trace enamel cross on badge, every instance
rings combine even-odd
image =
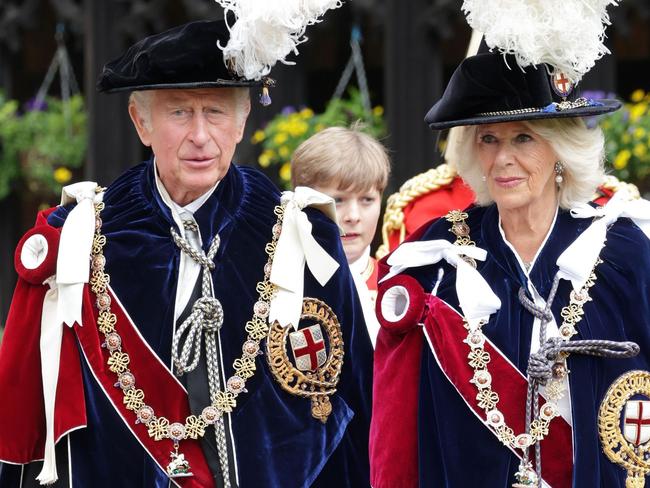
[[[313,325],[288,334],[296,366],[301,371],[315,371],[324,364],[327,359],[327,354],[322,331],[320,325]]]
[[[600,407],[598,419],[599,433],[604,453],[613,462],[627,470],[626,488],[643,488],[645,484],[645,477],[650,471],[650,372],[636,370],[623,374],[610,386]]]
[[[270,327],[267,339],[267,359],[273,376],[283,389],[291,394],[312,399],[311,413],[313,417],[325,423],[332,410],[330,398],[336,391],[343,362],[344,352],[341,326],[333,310],[324,301],[304,297],[298,330],[291,333],[292,327],[282,327],[276,320]],[[291,359],[287,351],[287,338],[291,349]]]

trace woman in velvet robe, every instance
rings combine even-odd
[[[626,472],[606,457],[599,444],[598,411],[609,387],[623,372],[650,368],[650,243],[646,235],[650,206],[621,191],[600,210],[589,203],[603,176],[604,140],[600,128],[588,129],[582,117],[616,110],[620,104],[610,100],[571,100],[562,107],[544,67],[508,70],[503,55],[489,53],[467,58],[454,74],[441,100],[430,111],[426,119],[433,130],[461,126],[458,172],[477,195],[477,203],[464,212],[457,211],[424,226],[381,263],[377,314],[382,325],[376,350],[371,449],[371,480],[374,487],[471,487],[503,488],[511,486],[598,487],[625,487]],[[568,353],[569,347],[594,339],[596,347]]]

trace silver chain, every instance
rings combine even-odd
[[[552,367],[558,361],[572,353],[610,358],[626,358],[636,356],[639,352],[639,347],[636,343],[627,341],[616,341],[592,339],[567,341],[557,337],[547,338],[547,326],[554,318],[551,309],[558,288],[560,277],[556,274],[548,298],[544,307],[540,307],[527,297],[524,287],[519,288],[518,297],[522,306],[541,321],[539,338],[540,342],[540,349],[535,353],[530,354],[527,371],[528,381],[526,413],[526,432],[530,429],[531,422],[537,418],[539,407],[538,400],[539,385],[545,385],[552,376]],[[535,468],[538,479],[542,481],[541,466],[541,448],[539,440],[535,445]],[[524,463],[528,462],[528,448],[524,452]]]
[[[217,234],[211,243],[207,254],[201,249],[197,250],[171,227],[171,233],[174,243],[185,253],[202,267],[202,296],[193,303],[191,313],[183,322],[174,334],[172,346],[172,354],[177,376],[193,371],[197,366],[200,359],[202,335],[205,335],[206,363],[211,403],[214,403],[221,388],[219,362],[217,354],[216,336],[223,323],[223,309],[219,300],[214,297],[210,277],[210,271],[215,268],[213,259],[219,249],[220,239]],[[223,414],[214,423],[217,448],[221,470],[225,488],[230,488],[229,466],[226,435]],[[191,221],[184,221],[184,227],[188,230],[199,232],[196,224]],[[181,348],[181,339],[186,334],[185,339]]]

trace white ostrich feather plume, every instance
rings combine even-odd
[[[604,46],[605,28],[610,22],[606,7],[617,4],[620,0],[464,0],[462,8],[471,27],[484,33],[486,43],[489,47],[498,49],[501,53],[514,55],[520,67],[545,63],[552,67],[552,72],[562,72],[576,83],[594,66],[595,62],[610,51]]]
[[[223,50],[224,60],[238,75],[250,80],[258,80],[269,73],[273,65],[278,61],[287,64],[295,64],[285,60],[290,53],[298,53],[297,46],[308,39],[304,35],[307,26],[319,22],[321,17],[327,10],[340,7],[343,0],[214,0],[228,12],[234,13],[236,20],[234,24],[229,25],[230,39],[226,46],[218,46]]]

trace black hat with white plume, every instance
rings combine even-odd
[[[605,27],[610,24],[606,6],[617,4],[617,0],[469,0],[464,0],[463,9],[472,28],[484,33],[484,40],[489,50],[465,59],[455,71],[442,97],[429,111],[425,118],[431,129],[443,129],[456,126],[551,118],[593,116],[617,110],[622,105],[616,100],[594,100],[576,96],[575,86],[602,56],[610,52],[603,44]]]

